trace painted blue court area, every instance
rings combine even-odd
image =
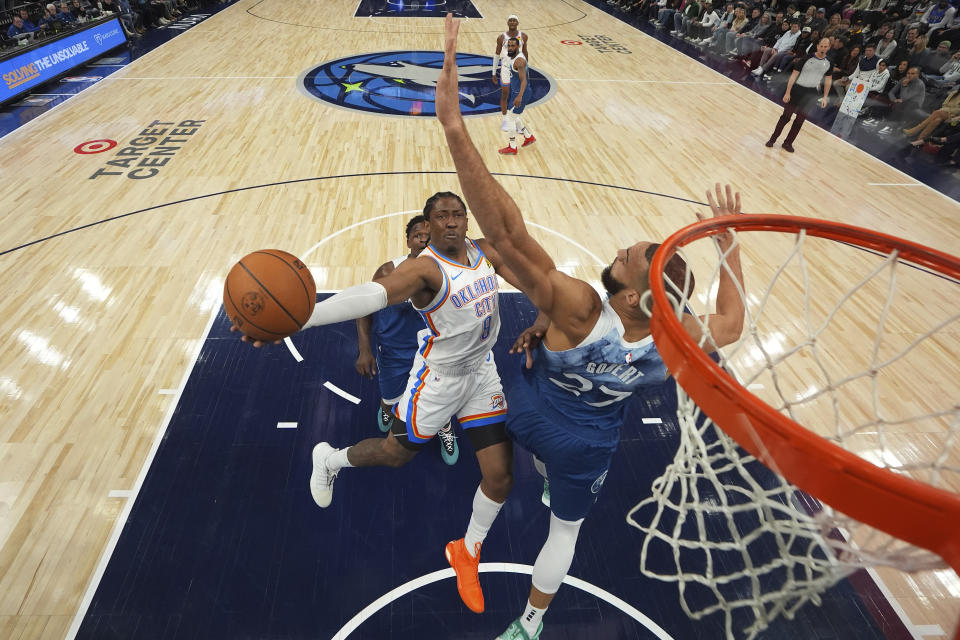
[[[461,455],[456,467],[446,467],[434,442],[403,469],[343,469],[335,486],[333,505],[324,511],[314,505],[308,489],[311,447],[321,439],[338,446],[381,435],[376,425],[378,398],[377,381],[361,378],[354,370],[356,335],[353,322],[313,329],[293,338],[305,361],[298,363],[283,345],[256,350],[238,340],[222,311],[211,329],[77,637],[85,639],[331,639],[364,608],[391,591],[448,566],[443,553],[445,542],[463,536],[480,473],[467,438],[460,438]],[[676,588],[639,575],[640,534],[625,521],[627,511],[648,494],[650,484],[672,458],[678,441],[671,382],[659,393],[634,400],[620,447],[594,510],[584,523],[570,574],[594,586],[587,591],[564,585],[545,618],[543,640],[575,639],[722,638],[721,616],[691,622],[680,609]],[[487,612],[476,616],[462,605],[452,576],[432,582],[371,610],[349,638],[375,640],[430,638],[493,639],[519,614],[529,588],[529,575],[490,571],[481,575]],[[515,464],[516,487],[483,546],[482,562],[532,565],[548,531],[548,510],[540,503],[541,482],[527,453],[517,450]],[[822,607],[806,606],[793,621],[778,620],[761,638],[863,640],[897,636],[882,633],[869,612],[877,605],[846,582],[827,592]],[[522,359],[505,354],[514,338],[536,315],[526,298],[517,294],[500,295],[503,326],[495,354],[508,391]],[[667,632],[659,637],[626,612],[597,596],[602,590],[636,608]],[[357,405],[324,387],[325,381],[361,399]],[[642,418],[662,418],[663,424],[642,424]],[[277,428],[280,422],[297,422],[296,428]]]
[[[355,17],[444,17],[449,11],[454,17],[473,18],[483,18],[481,14],[470,0],[361,0],[355,13]]]

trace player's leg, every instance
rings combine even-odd
[[[536,138],[524,123],[523,116],[528,99],[531,94],[529,83],[522,97],[520,107],[514,106],[513,111],[515,118],[515,129],[517,133],[521,134],[523,138],[523,142],[521,146],[525,147],[536,142]]]
[[[381,396],[380,407],[378,413],[378,426],[381,432],[385,433],[389,432],[394,421],[393,407],[399,403],[403,396],[410,373],[412,358],[400,362],[396,358],[384,357],[378,351],[377,356],[378,375],[378,384]]]
[[[395,419],[387,437],[367,439],[343,449],[336,449],[326,442],[320,443],[313,448],[313,470],[310,481],[311,493],[316,503],[322,507],[330,506],[333,484],[340,470],[345,467],[387,466],[394,467],[404,466],[436,434],[458,407],[458,400],[456,392],[452,404],[443,384],[431,380],[430,371],[426,364],[418,354],[411,369],[406,388],[395,410]]]
[[[468,608],[477,613],[482,613],[484,609],[484,597],[479,583],[478,568],[482,544],[503,506],[513,484],[512,467],[513,451],[502,422],[464,429],[475,450],[482,475],[481,482],[474,494],[470,519],[464,537],[447,543],[445,551],[446,558],[457,574],[457,587],[461,598]]]
[[[581,525],[596,500],[607,474],[616,443],[590,443],[567,433],[543,416],[529,417],[525,418],[529,424],[517,428],[511,421],[511,435],[517,430],[520,442],[533,444],[542,460],[550,483],[551,520],[549,533],[534,565],[530,593],[523,612],[499,638],[503,640],[531,640],[538,637],[542,629],[542,619],[571,566]]]
[[[483,595],[479,584],[478,567],[481,547],[513,485],[512,469],[513,449],[505,430],[506,401],[492,355],[477,372],[465,378],[470,394],[457,416],[475,451],[482,475],[481,482],[474,495],[470,520],[463,538],[449,542],[445,550],[447,560],[456,571],[458,590],[464,603],[474,612],[479,613],[484,609]]]
[[[312,449],[312,471],[310,481],[311,494],[317,505],[323,508],[328,507],[332,500],[333,484],[339,471],[345,467],[389,466],[396,468],[404,465],[416,455],[417,449],[402,446],[392,432],[385,438],[369,438],[342,449],[336,449],[326,442],[320,442]],[[394,421],[395,427],[400,421]]]

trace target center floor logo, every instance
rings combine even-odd
[[[340,108],[382,115],[420,117],[435,117],[435,85],[442,69],[443,53],[436,51],[394,51],[357,55],[328,62],[304,72],[298,80],[298,88],[310,97]],[[499,113],[501,88],[492,81],[491,55],[457,53],[461,112],[466,116]],[[548,74],[528,66],[528,108],[549,100],[556,91],[557,84]],[[512,82],[520,82],[515,73]]]

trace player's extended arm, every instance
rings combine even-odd
[[[725,266],[721,266],[717,294],[716,313],[702,316],[698,320],[688,317],[684,321],[684,326],[693,338],[699,341],[702,334],[702,325],[708,325],[711,338],[702,347],[709,352],[738,340],[742,332],[745,312],[744,301],[745,292],[741,264],[739,243],[734,245],[734,237],[729,231],[715,236],[723,256]],[[716,197],[708,190],[706,194],[713,216],[741,215],[741,204],[739,191],[734,194],[730,185],[725,186],[725,194],[718,182],[715,186]],[[698,219],[705,219],[697,212]]]
[[[303,329],[355,319],[369,315],[391,304],[400,303],[432,284],[429,280],[431,273],[431,265],[425,261],[415,260],[407,260],[387,275],[374,282],[370,282],[348,288],[321,302],[317,303],[313,312]]]
[[[517,205],[488,171],[468,134],[459,107],[456,61],[456,41],[459,22],[447,15],[444,67],[438,80],[436,106],[438,117],[443,125],[451,155],[454,161],[464,196],[487,241],[492,245],[515,276],[519,287],[537,307],[551,318],[556,326],[568,333],[571,324],[582,324],[587,318],[597,316],[601,303],[599,297],[589,285],[557,271],[553,260],[528,233]]]
[[[496,81],[497,66],[501,56],[503,43],[502,36],[498,36],[497,43],[496,51],[492,58],[492,75],[494,79],[494,83]]]

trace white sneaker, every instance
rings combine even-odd
[[[329,471],[326,463],[328,458],[337,450],[325,442],[320,442],[312,449],[312,464],[313,468],[310,480],[310,486],[311,494],[316,504],[322,508],[326,508],[331,504],[333,483],[338,473]]]
[[[759,67],[750,72],[752,75],[757,76],[761,76],[763,73],[763,67]]]

